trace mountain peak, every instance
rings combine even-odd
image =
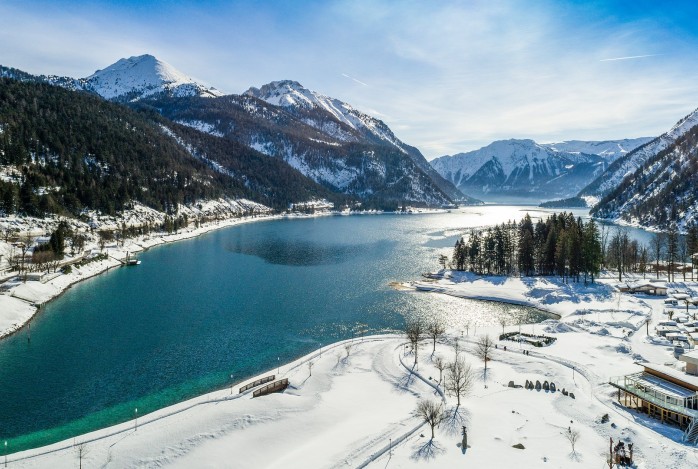
[[[335,101],[344,105],[346,104],[319,94],[306,88],[296,81],[292,80],[280,80],[278,81],[273,81],[258,88],[251,87],[243,94],[261,99],[271,104],[288,108],[292,108],[311,109],[315,107],[326,107],[322,104],[328,101]]]
[[[182,73],[169,64],[149,54],[142,55],[123,58],[102,70],[98,70],[84,80],[92,90],[107,99],[113,99],[126,98],[130,100],[136,100],[148,96],[164,92],[177,96],[192,96],[213,97],[223,95],[216,89],[202,84]]]

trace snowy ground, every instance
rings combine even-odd
[[[343,343],[332,345],[281,368],[280,375],[289,378],[291,386],[283,393],[253,399],[251,395],[223,390],[139,418],[137,431],[134,421],[40,449],[11,455],[11,467],[76,467],[78,459],[76,446],[86,441],[85,467],[282,467],[286,468],[343,467],[454,467],[465,464],[474,467],[602,467],[609,437],[635,443],[637,468],[694,467],[698,462],[697,452],[651,429],[657,423],[616,406],[592,364],[620,355],[608,342],[614,338],[572,332],[563,334],[553,346],[524,354],[517,344],[500,342],[485,375],[483,364],[472,352],[474,337],[450,335],[439,343],[433,356],[429,340],[421,344],[419,365],[413,370],[413,354],[405,355],[404,338],[393,336],[378,336],[354,341],[348,357]],[[429,428],[413,415],[418,399],[442,400],[434,356],[453,359],[455,342],[475,372],[475,386],[457,410],[454,396],[444,396],[448,418],[436,429],[436,438],[431,441]],[[506,387],[510,380],[522,386],[526,379],[555,382],[557,393]],[[582,434],[573,454],[565,435],[570,427]],[[469,447],[464,453],[459,446],[461,426],[467,426]],[[574,399],[559,392],[563,388],[575,394]],[[609,414],[609,422],[601,423],[602,415]],[[670,429],[663,432],[675,437],[677,432]],[[311,377],[307,362],[314,363]],[[583,343],[584,354],[577,353]],[[520,443],[525,449],[513,448]]]

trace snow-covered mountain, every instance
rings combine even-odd
[[[222,96],[216,89],[205,87],[167,64],[149,55],[123,59],[85,79],[25,76],[19,71],[0,68],[0,73],[22,80],[46,82],[76,91],[87,91],[132,107],[155,109],[175,123],[190,127],[215,138],[206,140],[206,147],[219,149],[224,143],[216,144],[215,139],[223,139],[241,144],[266,156],[280,159],[309,178],[336,193],[346,194],[371,206],[388,209],[404,203],[442,206],[456,202],[475,203],[480,202],[464,195],[435,171],[418,150],[399,140],[384,122],[357,110],[343,102],[309,90],[293,80],[274,82],[257,89],[252,87],[246,94]]]
[[[598,218],[618,219],[648,227],[665,228],[671,223],[676,221],[681,229],[690,223],[698,222],[698,109],[681,120],[666,133],[630,154],[612,166],[608,170],[592,187],[598,192],[592,194],[602,198],[592,209],[592,213]],[[590,188],[588,188],[581,193],[582,197]]]
[[[592,205],[604,197],[620,185],[624,178],[631,175],[644,166],[647,161],[671,146],[691,129],[698,124],[698,109],[676,123],[670,130],[615,161],[605,172],[581,191],[579,196]]]
[[[409,157],[418,168],[434,181],[437,187],[454,200],[461,200],[465,202],[473,201],[462,194],[449,182],[443,179],[432,167],[418,149],[402,142],[383,121],[360,111],[342,101],[305,88],[298,81],[284,80],[271,82],[259,88],[251,87],[244,94],[264,101],[275,106],[279,106],[309,125],[342,143],[364,143],[392,147]]]
[[[355,109],[350,105],[340,100],[326,96],[306,88],[296,81],[288,80],[270,82],[260,88],[251,87],[243,94],[261,99],[269,103],[304,115],[306,123],[331,134],[342,141],[358,141],[356,133],[362,138],[367,138],[389,143],[407,154],[406,145],[398,139],[384,122],[369,115]],[[341,125],[333,129],[328,127],[327,114]],[[319,114],[311,113],[316,110],[325,111]],[[355,132],[348,131],[349,128]]]
[[[403,203],[443,206],[455,202],[476,203],[480,201],[465,196],[435,171],[417,149],[405,144],[395,137],[386,124],[353,108],[347,104],[311,91],[292,81],[281,81],[250,90],[242,95],[230,95],[209,99],[183,98],[159,94],[134,102],[157,110],[170,120],[216,137],[237,142],[270,157],[281,159],[314,181],[336,192],[346,194],[374,207],[390,208]]]
[[[509,139],[495,142],[478,150],[449,156],[444,156],[431,161],[432,166],[445,178],[450,181],[463,192],[490,201],[501,201],[516,198],[541,199],[570,197],[604,171],[606,164],[605,159],[599,155],[576,152],[557,151],[549,146],[539,144],[532,140]]]
[[[639,138],[617,140],[595,141],[589,141],[573,140],[560,142],[540,144],[541,145],[561,152],[576,153],[595,154],[603,157],[610,163],[623,156],[640,146],[651,141],[655,137],[641,137]]]
[[[143,98],[161,94],[174,97],[216,97],[224,95],[221,91],[198,82],[179,71],[169,64],[158,59],[151,55],[146,54],[139,56],[120,59],[115,63],[85,78],[76,78],[52,75],[32,75],[17,69],[0,66],[0,77],[6,77],[22,81],[42,82],[47,83],[74,91],[85,91],[97,94],[106,99],[123,102],[132,102]]]
[[[191,96],[212,97],[221,96],[223,93],[216,89],[202,84],[182,73],[167,63],[162,61],[151,55],[146,54],[122,59],[102,70],[98,70],[90,76],[80,80],[84,85],[84,89],[95,92],[106,99],[125,99],[130,101],[160,93],[165,93],[176,97]]]

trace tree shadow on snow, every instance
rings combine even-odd
[[[417,378],[413,372],[414,367],[406,372],[394,383],[397,389],[403,392],[409,392],[414,394],[414,391],[410,388]]]
[[[447,410],[443,421],[441,422],[439,427],[442,431],[451,436],[457,435],[461,435],[462,428],[463,426],[468,427],[470,422],[470,412],[461,407],[458,406]]]
[[[411,459],[418,461],[429,461],[434,459],[441,454],[445,453],[445,449],[432,439],[430,439],[425,443],[416,447],[415,452],[411,455]]]
[[[487,387],[491,384],[493,383],[494,374],[491,368],[492,367],[487,366],[489,367],[486,370],[484,367],[480,370],[479,377],[482,381],[485,387]]]

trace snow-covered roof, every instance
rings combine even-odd
[[[687,363],[696,364],[698,364],[698,350],[694,350],[683,354],[678,359]]]
[[[642,381],[644,386],[648,388],[654,389],[665,395],[680,399],[692,397],[696,394],[695,392],[682,386],[675,384],[654,376],[653,375],[643,374],[639,381]]]
[[[689,375],[684,372],[675,369],[664,365],[648,363],[640,363],[640,365],[645,367],[646,371],[648,370],[656,372],[686,384],[698,390],[698,376]]]

